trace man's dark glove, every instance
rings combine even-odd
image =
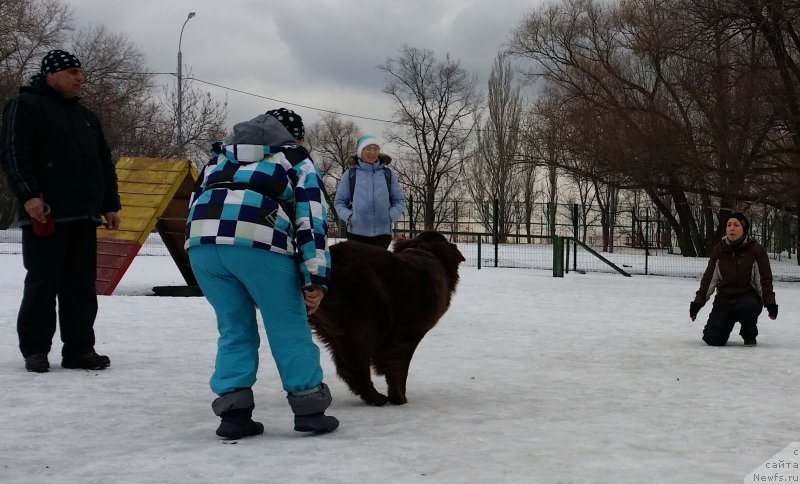
[[[773,320],[777,318],[778,312],[778,305],[776,304],[768,304],[766,306],[768,313],[769,318]]]
[[[704,305],[693,301],[691,302],[690,303],[690,308],[689,312],[691,320],[694,321],[699,311]]]

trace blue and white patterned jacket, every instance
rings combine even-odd
[[[206,244],[236,245],[256,248],[289,255],[297,258],[303,287],[314,284],[326,289],[330,273],[330,257],[327,245],[327,206],[322,193],[322,182],[320,174],[304,148],[295,144],[276,146],[244,144],[232,144],[224,147],[223,152],[209,161],[200,173],[190,203],[190,212],[187,220],[185,248]]]

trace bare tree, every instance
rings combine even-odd
[[[77,31],[72,42],[72,51],[81,61],[87,78],[83,88],[83,102],[93,110],[102,121],[104,134],[115,158],[128,156],[165,157],[172,152],[172,143],[164,128],[165,123],[159,105],[151,98],[154,88],[151,75],[147,71],[143,54],[125,35],[109,33],[103,26],[92,26]]]
[[[534,213],[536,200],[537,166],[533,153],[535,151],[531,145],[532,137],[525,135],[521,143],[521,155],[520,174],[522,182],[520,188],[522,205],[521,210],[527,238],[527,243],[532,243],[532,221]]]
[[[173,141],[173,149],[170,156],[175,157],[181,156],[190,159],[198,167],[203,165],[209,157],[211,143],[224,139],[228,133],[225,127],[228,113],[227,98],[223,101],[216,100],[209,92],[203,91],[192,85],[192,78],[190,70],[188,75],[183,77],[182,96],[182,116],[183,146],[177,146],[177,141]],[[170,127],[171,139],[177,140],[177,121],[178,113],[177,84],[175,88],[165,89],[165,96],[162,105],[162,110]]]
[[[321,173],[326,186],[325,196],[331,210],[338,219],[332,199],[342,175],[349,168],[347,159],[354,155],[355,146],[359,136],[359,128],[353,121],[345,120],[337,113],[328,113],[322,116],[320,120],[308,127],[306,134],[306,140],[309,146],[313,157]]]
[[[560,148],[571,152],[561,158],[564,169],[583,169],[602,183],[617,187],[643,188],[677,233],[682,255],[706,254],[717,235],[703,234],[687,201],[692,193],[706,194],[722,219],[731,208],[741,208],[755,201],[767,201],[759,187],[787,169],[769,147],[777,145],[782,137],[773,112],[764,102],[774,91],[774,82],[761,75],[757,60],[763,58],[764,44],[756,41],[748,31],[732,28],[728,22],[711,23],[679,0],[660,2],[633,0],[610,4],[591,0],[565,0],[562,5],[551,4],[530,15],[515,32],[510,48],[516,55],[536,61],[530,75],[544,80],[553,104],[558,106],[570,128],[558,130]]]
[[[115,157],[132,156],[165,158],[176,157],[181,153],[199,166],[207,161],[211,144],[226,137],[227,102],[214,99],[211,95],[192,86],[190,75],[183,78],[183,117],[184,147],[176,145],[177,89],[163,88],[163,97],[156,96],[158,89],[148,71],[143,54],[125,35],[110,33],[102,25],[81,29],[74,37],[72,49],[82,62],[86,76],[84,101],[100,118],[109,144]]]
[[[72,11],[70,7],[56,0],[0,0],[0,105],[5,105],[8,100],[15,95],[18,87],[26,81],[26,75],[32,74],[45,52],[61,46],[71,28],[72,18]]]
[[[582,242],[586,243],[589,225],[596,220],[589,218],[594,212],[592,207],[597,197],[596,186],[590,178],[584,175],[570,172],[569,177],[575,185],[577,192],[577,199],[574,203],[578,206],[578,214],[572,214],[580,219],[576,222],[581,234],[575,233],[574,236],[579,237]]]
[[[685,0],[685,8],[703,20],[702,26],[717,31],[723,26],[726,32],[735,31],[746,37],[751,45],[750,50],[755,54],[757,45],[764,41],[766,55],[754,55],[751,63],[760,72],[757,81],[768,85],[770,95],[765,96],[767,104],[773,106],[777,130],[783,135],[772,139],[765,134],[772,155],[779,158],[774,163],[781,173],[768,179],[768,183],[763,183],[760,198],[774,200],[775,208],[789,207],[796,217],[800,220],[800,4],[792,0],[721,0],[710,2],[699,0]],[[800,251],[800,237],[796,237],[796,249]],[[782,158],[786,160],[790,169],[785,170]]]
[[[108,143],[114,156],[171,157],[178,153],[175,140],[176,99],[174,91],[165,90],[163,101],[153,94],[156,88],[146,66],[144,57],[135,45],[124,35],[110,33],[102,26],[87,27],[70,36],[73,29],[71,8],[56,0],[0,0],[0,99],[4,103],[14,95],[17,87],[26,81],[25,77],[37,70],[39,61],[46,50],[62,48],[72,51],[81,60],[86,76],[82,100],[100,117]],[[206,160],[210,142],[224,138],[227,105],[188,85],[190,79],[184,77],[184,122],[188,154],[199,164]],[[6,186],[5,177],[0,177],[0,226],[7,227],[13,219],[15,201]]]
[[[470,175],[467,179],[467,185],[478,209],[478,214],[487,230],[491,230],[495,222],[501,237],[501,242],[505,242],[506,235],[511,231],[512,217],[522,186],[517,158],[520,146],[521,132],[522,106],[519,87],[514,85],[512,66],[503,53],[497,55],[488,83],[488,118],[477,133],[478,147],[476,155],[470,160],[469,167]],[[492,203],[495,199],[498,203],[498,220],[494,220],[495,216]]]
[[[418,200],[422,200],[423,219],[425,228],[435,228],[440,219],[443,201],[449,197],[463,174],[466,148],[474,129],[474,119],[479,107],[479,95],[476,87],[477,81],[475,76],[471,76],[455,61],[447,55],[443,61],[437,61],[432,51],[404,46],[397,57],[389,58],[381,68],[385,72],[387,80],[383,92],[391,96],[396,108],[394,116],[399,127],[394,129],[391,138],[400,148],[401,156],[398,165],[398,171],[402,183]]]
[[[546,187],[546,221],[548,228],[548,235],[553,237],[556,233],[556,218],[558,201],[559,171],[564,165],[563,159],[566,153],[562,145],[563,133],[559,132],[563,127],[558,110],[549,98],[541,98],[534,108],[529,112],[528,119],[529,123],[526,130],[527,143],[533,153],[531,161],[536,165],[544,167],[546,171],[546,176],[544,180]]]

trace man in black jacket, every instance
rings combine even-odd
[[[48,357],[56,327],[56,299],[58,303],[58,318],[62,343],[62,368],[101,370],[110,365],[109,357],[95,353],[94,323],[97,311],[96,280],[96,227],[104,222],[108,229],[117,229],[121,223],[117,212],[121,209],[114,163],[97,117],[78,101],[84,76],[80,61],[68,52],[56,50],[47,53],[41,62],[41,71],[4,107],[0,151],[0,162],[8,178],[11,189],[20,203],[19,217],[22,230],[23,263],[27,271],[17,325],[20,349],[28,372],[48,372]]]

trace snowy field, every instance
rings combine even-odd
[[[97,324],[98,351],[111,356],[112,368],[102,372],[61,370],[58,342],[51,353],[52,371],[45,374],[26,373],[17,348],[15,321],[24,275],[20,255],[0,255],[0,380],[4,391],[0,396],[0,483],[207,483],[232,482],[429,483],[741,483],[755,469],[790,443],[800,441],[800,323],[800,283],[776,284],[780,315],[775,322],[762,315],[758,348],[745,348],[735,331],[727,348],[709,348],[699,339],[709,306],[691,323],[686,312],[699,282],[693,279],[572,273],[556,280],[546,271],[465,267],[452,307],[421,344],[410,370],[407,406],[367,407],[337,378],[330,358],[323,350],[323,368],[335,399],[329,413],[341,419],[340,430],[325,436],[307,436],[293,431],[291,414],[263,337],[255,416],[265,424],[266,434],[232,443],[217,440],[207,381],[212,371],[216,331],[211,307],[201,298],[161,298],[150,296],[152,286],[183,284],[178,272],[168,257],[137,257],[113,296],[101,297]]]

